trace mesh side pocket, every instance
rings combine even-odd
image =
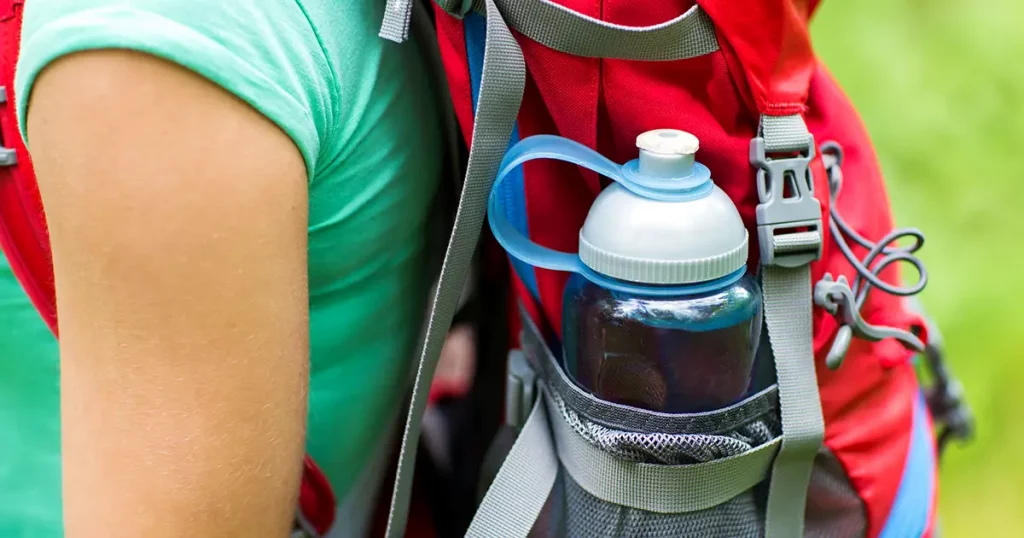
[[[544,514],[535,527],[532,536],[539,538],[754,538],[763,535],[763,507],[758,504],[754,491],[749,490],[713,507],[692,512],[674,513],[660,513],[608,502],[590,493],[562,469]],[[699,427],[695,433],[671,433],[630,431],[599,423],[570,408],[565,399],[554,393],[551,397],[554,410],[550,420],[563,420],[577,434],[595,447],[624,461],[674,465],[706,462],[741,454],[771,441],[779,435],[780,429],[776,415],[770,409],[764,413],[746,417],[738,423],[728,424],[708,422],[704,433]]]
[[[550,421],[560,420],[588,444],[623,461],[671,465],[704,463],[745,453],[777,439],[781,434],[777,388],[772,384],[774,372],[770,354],[765,343],[766,357],[756,362],[767,369],[757,376],[765,381],[754,385],[768,387],[743,401],[716,411],[688,414],[659,413],[599,400],[570,381],[528,316],[524,316],[521,340],[524,354],[547,385],[555,405],[549,416]],[[622,537],[649,538],[675,537],[690,538],[742,538],[763,536],[767,480],[728,500],[706,509],[689,512],[668,514],[644,510],[605,501],[590,493],[570,476],[564,467],[559,472],[546,506],[534,526],[530,538]],[[842,465],[824,448],[815,459],[808,495],[805,532],[806,538],[863,538],[868,524],[863,501],[852,487]]]
[[[566,475],[564,480],[567,538],[757,538],[763,531],[760,515],[751,492],[744,493],[723,504],[702,511],[673,514],[661,514],[608,503],[591,495]]]
[[[635,509],[610,503],[593,496],[562,471],[559,475],[546,505],[528,538],[756,538],[763,535],[762,515],[751,494],[744,494],[713,508],[696,512],[676,514],[664,514]]]
[[[780,436],[777,387],[769,386],[737,403],[714,411],[685,414],[660,413],[600,400],[570,381],[530,319],[524,316],[523,351],[549,390],[548,419],[555,430],[564,429],[562,435],[567,434],[615,460],[671,466],[706,463],[760,451],[761,455],[771,456],[763,449]],[[748,538],[763,536],[764,531],[763,493],[756,476],[724,495],[714,496],[713,505],[701,503],[686,511],[666,513],[655,504],[644,504],[636,497],[617,497],[581,475],[578,481],[569,474],[563,461],[551,493],[530,534],[531,538]],[[729,480],[714,484],[715,476],[679,482],[661,481],[658,487],[646,488],[648,502],[663,493],[667,496],[690,493],[699,496],[712,491]],[[647,483],[638,485],[636,491],[644,491]]]
[[[676,464],[700,463],[741,454],[774,439],[781,432],[777,419],[770,414],[736,426],[732,430],[722,434],[700,433],[672,433],[627,431],[613,428],[591,421],[569,408],[561,397],[555,394],[553,398],[563,418],[580,436],[599,448],[622,459],[647,463]]]

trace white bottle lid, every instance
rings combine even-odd
[[[642,196],[616,182],[605,189],[594,202],[579,236],[579,255],[584,264],[596,272],[617,279],[646,284],[689,284],[709,281],[726,276],[745,266],[748,253],[748,233],[733,202],[721,189],[713,185],[699,196],[678,200],[658,200]],[[636,139],[640,153],[638,170],[640,175],[659,179],[690,176],[694,170],[694,155],[699,147],[699,141],[692,134],[681,131],[661,129],[644,133]]]

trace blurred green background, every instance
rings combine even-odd
[[[919,227],[928,237],[920,254],[929,268],[930,282],[920,299],[942,329],[951,366],[964,384],[977,419],[976,439],[969,445],[952,447],[943,459],[940,514],[945,537],[1024,536],[1024,380],[1024,355],[1017,337],[1022,331],[1024,290],[1014,277],[1024,272],[1024,61],[1024,3],[1020,0],[991,0],[977,4],[944,0],[824,0],[812,29],[817,51],[859,109],[875,143],[886,177],[898,225]]]

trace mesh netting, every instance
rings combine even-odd
[[[752,491],[748,491],[712,508],[693,512],[666,514],[642,510],[607,502],[589,493],[564,472],[560,474],[544,514],[531,536],[539,538],[755,538],[763,534],[763,517]],[[770,441],[779,435],[780,429],[777,418],[771,411],[725,430],[720,434],[700,433],[674,434],[633,432],[611,428],[592,421],[574,411],[556,393],[551,395],[559,413],[552,420],[565,420],[575,432],[599,448],[626,460],[664,464],[684,464],[709,461],[743,453]]]
[[[735,538],[758,537],[762,531],[761,519],[751,493],[744,494],[713,508],[694,512],[674,514],[662,514],[635,509],[606,502],[591,495],[566,475],[565,479],[567,538]]]
[[[737,426],[726,434],[690,433],[686,434],[642,433],[613,429],[586,419],[568,407],[556,392],[552,397],[562,417],[570,427],[590,443],[607,452],[630,461],[665,464],[684,464],[699,463],[741,454],[774,439],[780,432],[777,418],[770,413],[751,421]]]
[[[741,495],[713,508],[690,513],[664,514],[635,509],[603,501],[587,492],[564,472],[560,472],[548,502],[530,534],[529,538],[757,538],[763,535],[763,515],[759,510],[751,493]]]
[[[562,469],[544,511],[530,538],[759,538],[764,534],[763,507],[752,490],[714,507],[694,512],[665,514],[636,509],[604,501],[586,491]],[[596,446],[627,460],[672,464],[708,461],[738,454],[774,439],[781,432],[775,413],[766,413],[724,434],[647,434],[618,430],[595,423],[568,408],[564,401],[554,394],[552,399],[561,415],[554,418],[564,420],[578,433]],[[809,490],[805,536],[809,538],[862,538],[866,531],[866,519],[862,501],[851,487],[841,464],[825,449],[817,457]]]

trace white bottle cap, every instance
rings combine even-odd
[[[699,148],[699,140],[693,135],[684,131],[669,129],[659,129],[643,133],[636,138],[636,145],[640,149],[639,162],[639,173],[652,177],[660,178],[685,177],[690,175],[694,161],[694,156]]]
[[[671,201],[648,198],[615,183],[603,190],[592,206],[579,236],[579,254],[584,264],[600,274],[632,282],[652,284],[685,284],[708,281],[725,276],[745,266],[748,253],[748,233],[733,201],[715,185],[702,196]],[[695,136],[681,131],[665,129],[647,132],[636,138],[640,151],[639,173],[644,176],[669,179],[686,177],[693,173],[695,153],[699,145]]]
[[[639,149],[649,152],[662,154],[687,156],[695,154],[699,148],[699,141],[696,136],[684,131],[669,129],[660,129],[645,132],[639,135],[636,140],[636,144]]]

